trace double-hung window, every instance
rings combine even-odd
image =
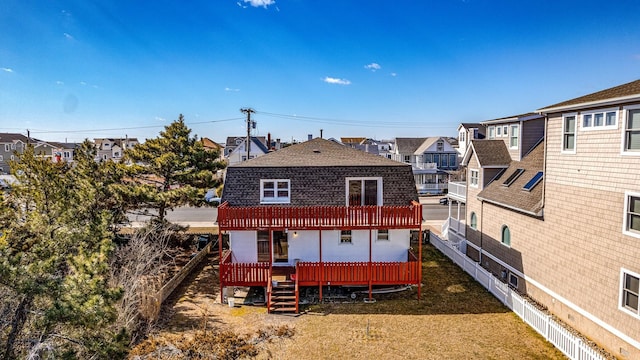
[[[625,195],[625,210],[623,226],[623,233],[631,236],[640,238],[640,193],[631,193],[627,192]]]
[[[469,180],[470,186],[475,187],[477,188],[479,183],[479,171],[477,170],[472,170],[474,169],[470,170],[470,176]]]
[[[510,128],[510,148],[518,148],[519,144],[518,140],[519,136],[519,126],[517,125],[511,125]]]
[[[267,180],[261,180],[260,185],[260,197],[261,203],[290,203],[290,180],[286,179],[276,179],[272,180],[271,179]]]
[[[342,230],[341,233],[340,240],[340,244],[352,244],[352,231],[350,230]]]
[[[389,239],[389,233],[388,229],[379,229],[377,232],[377,240],[380,241],[388,241]]]
[[[624,126],[623,153],[640,153],[640,106],[634,106],[625,108],[625,117]]]
[[[563,135],[562,144],[562,152],[571,153],[575,153],[576,149],[576,114],[567,114],[563,116],[563,126],[562,131]]]
[[[621,295],[620,308],[640,318],[639,296],[640,294],[640,275],[623,269],[621,271]]]
[[[582,130],[589,130],[612,129],[617,129],[617,123],[618,113],[617,109],[604,109],[606,110],[601,110],[585,112],[581,113],[582,119]]]

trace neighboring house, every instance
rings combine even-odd
[[[79,143],[65,143],[51,142],[50,144],[53,146],[52,151],[53,156],[52,157],[53,162],[73,162],[75,150],[82,145]]]
[[[481,123],[461,123],[458,127],[457,131],[458,133],[458,144],[457,149],[460,158],[464,157],[471,141],[485,138],[485,131],[486,127]]]
[[[217,159],[222,160],[224,157],[224,146],[206,137],[202,137],[200,140],[202,143],[204,148],[210,151],[217,151],[219,154],[219,158]]]
[[[247,147],[245,138],[238,138],[239,143],[230,151],[226,157],[228,165],[236,164],[247,160]],[[266,154],[270,151],[265,144],[260,138],[256,137],[251,137],[251,142],[249,146],[249,160]],[[225,152],[228,150],[225,148]]]
[[[394,160],[406,163],[413,165],[412,166],[416,188],[420,194],[438,194],[446,191],[449,178],[449,172],[457,170],[458,166],[458,154],[456,150],[445,137],[429,137],[427,138],[396,138],[394,153],[392,157]]]
[[[349,147],[369,153],[376,155],[380,155],[380,149],[381,147],[378,141],[370,138],[346,138],[342,137],[341,140],[342,144]],[[383,143],[381,148],[385,149],[386,148]]]
[[[94,141],[97,149],[97,153],[96,160],[101,161],[105,161],[109,160],[116,161],[120,161],[123,156],[125,151],[129,148],[133,147],[139,143],[136,138],[95,138]]]
[[[466,230],[446,232],[450,240],[466,244],[467,256],[502,278],[504,282],[538,302],[559,319],[588,337],[618,357],[628,359],[640,358],[640,135],[640,80],[542,108],[537,113],[487,122],[488,140],[472,141],[469,153],[465,158],[467,169],[466,195],[462,191],[448,196],[466,202]],[[513,125],[519,125],[517,149],[512,141]],[[455,224],[449,219],[449,228]]]
[[[316,291],[320,299],[327,286],[368,286],[370,299],[373,285],[415,284],[420,290],[421,276],[421,241],[412,252],[410,238],[421,230],[422,216],[410,166],[344,146],[333,141],[317,138],[228,167],[221,205],[218,209],[218,223],[220,231],[229,235],[230,251],[221,254],[220,278],[221,287],[246,286],[261,286],[267,288],[267,303],[269,311],[296,312],[301,287]],[[286,300],[276,294],[281,291],[287,291],[287,287],[294,289]]]
[[[232,152],[239,146],[245,142],[247,137],[245,136],[234,136],[230,137],[227,137],[226,142],[224,148],[224,158],[228,158],[231,152]],[[260,137],[251,137],[256,139],[264,146],[268,148],[270,147],[266,138],[262,136]]]
[[[28,138],[22,134],[12,133],[0,133],[0,174],[7,174],[10,172],[9,161],[16,160],[15,155],[16,151],[19,154],[23,152],[28,142]]]

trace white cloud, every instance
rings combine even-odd
[[[64,82],[62,81],[56,81],[56,84],[59,85],[64,85]]]
[[[10,68],[8,68],[2,67],[1,70],[5,72],[12,73],[14,72],[14,70]]]
[[[389,76],[396,77],[397,75],[397,73],[393,72],[389,74],[391,75]]]
[[[88,84],[86,82],[82,81],[81,80],[80,85],[86,86]]]
[[[367,69],[368,69],[374,72],[381,69],[381,66],[379,64],[375,63],[370,63],[372,64],[365,65],[364,68]]]
[[[246,8],[248,7],[244,5],[238,1],[236,4],[240,7],[242,8]]]
[[[330,84],[349,85],[352,83],[349,80],[345,79],[326,77],[322,80],[325,82]]]
[[[240,90],[241,89],[236,89],[227,87],[226,86],[224,90],[227,92],[239,92]]]
[[[156,116],[154,119],[158,121],[164,121],[167,119],[160,117]]]
[[[71,40],[75,40],[75,38],[70,34],[65,32],[65,33],[62,34],[64,35],[66,39]]]
[[[270,5],[271,5],[275,4],[275,0],[243,0],[245,4],[246,3],[249,3],[251,6],[256,7],[262,7],[266,8]],[[240,5],[239,1],[238,4]]]

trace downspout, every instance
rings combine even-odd
[[[420,228],[419,226],[420,231],[419,236],[419,244],[418,265],[418,300],[419,302],[421,298],[422,266],[422,255],[423,229],[422,205],[418,205],[419,210]]]
[[[224,302],[224,287],[223,274],[225,274],[224,268],[223,257],[223,248],[222,244],[223,240],[223,231],[219,229],[219,234],[218,245],[219,255],[218,259],[219,263],[219,267],[220,287],[220,296],[221,304],[225,303]]]

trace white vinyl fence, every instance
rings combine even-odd
[[[559,324],[549,315],[539,310],[497,278],[474,261],[465,255],[466,247],[465,241],[454,243],[441,239],[433,233],[430,233],[430,242],[441,252],[447,256],[509,308],[568,357],[573,360],[605,360],[604,356]]]

